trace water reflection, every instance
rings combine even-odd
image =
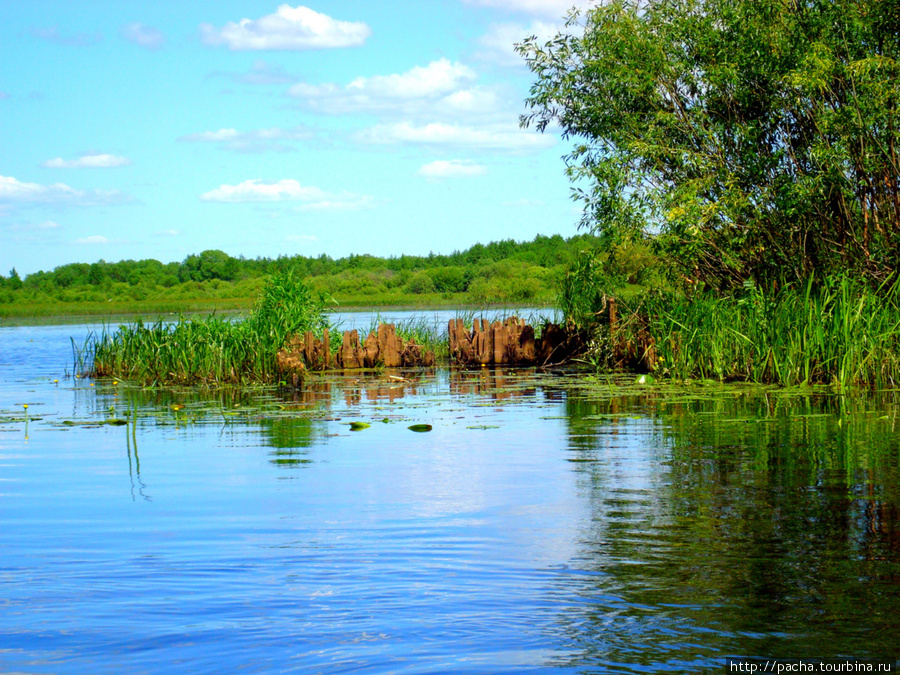
[[[149,495],[145,494],[146,486],[141,478],[140,461],[138,453],[138,448],[136,432],[136,425],[133,421],[126,433],[126,445],[128,460],[128,467],[129,477],[131,484],[131,493],[132,501],[136,500],[135,491],[135,477],[137,482],[137,490],[139,495],[146,501],[152,501]],[[134,462],[132,464],[132,454]]]
[[[699,392],[650,396],[568,397],[566,406],[573,465],[593,512],[581,535],[580,569],[590,574],[579,578],[579,619],[565,618],[569,639],[582,647],[577,662],[609,663],[632,660],[626,645],[638,641],[646,647],[639,660],[647,666],[711,667],[724,656],[897,658],[898,621],[894,609],[900,586],[899,497],[897,399],[724,390],[717,395]],[[600,654],[593,649],[600,643],[608,645]]]

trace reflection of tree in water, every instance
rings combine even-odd
[[[323,434],[320,428],[321,422],[317,423],[310,419],[299,417],[291,418],[269,418],[261,420],[261,430],[267,445],[275,449],[269,453],[271,462],[277,466],[284,468],[295,468],[310,464],[313,460],[309,458],[309,450]]]
[[[871,398],[843,399],[836,396],[777,396],[773,393],[743,394],[738,390],[720,395],[567,397],[570,457],[591,506],[592,518],[584,530],[581,570],[589,574],[570,578],[582,600],[580,617],[565,617],[567,638],[598,660],[636,662],[628,650],[639,642],[647,647],[637,661],[649,664],[671,659],[720,658],[725,655],[897,657],[895,604],[900,588],[900,474],[896,402]]]

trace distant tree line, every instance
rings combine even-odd
[[[305,278],[315,291],[338,296],[409,294],[469,294],[474,301],[525,301],[554,294],[556,284],[580,251],[594,247],[595,236],[584,234],[568,238],[539,235],[527,243],[507,240],[475,245],[463,251],[423,256],[402,255],[388,258],[356,254],[336,259],[324,254],[314,257],[298,255],[273,258],[235,258],[220,250],[209,250],[187,256],[182,262],[163,263],[153,259],[69,264],[27,275],[23,280],[13,268],[7,276],[0,275],[0,303],[59,301],[65,302],[98,301],[163,297],[249,297],[268,275],[289,270]]]

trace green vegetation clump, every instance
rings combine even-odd
[[[726,297],[705,293],[689,294],[666,291],[649,292],[618,302],[618,321],[611,335],[609,325],[592,324],[595,337],[591,357],[597,366],[609,367],[616,362],[615,344],[638,344],[653,354],[653,372],[681,379],[695,378],[772,383],[788,386],[807,384],[862,385],[883,389],[900,385],[900,282],[875,292],[862,283],[844,276],[808,281],[803,285],[788,285],[765,293],[749,281],[743,291]],[[587,306],[582,306],[580,316],[588,316]]]
[[[517,47],[536,76],[523,122],[540,130],[557,125],[575,144],[565,163],[584,207],[582,225],[598,236],[606,261],[593,254],[579,257],[563,279],[562,306],[570,321],[595,331],[591,359],[600,365],[615,360],[623,339],[642,352],[643,361],[679,377],[710,377],[782,383],[825,382],[894,386],[900,378],[898,289],[900,262],[900,103],[896,84],[900,75],[900,8],[888,0],[840,0],[801,3],[778,0],[674,0],[659,3],[613,0],[569,16],[575,29],[543,44],[531,37]],[[656,276],[666,278],[668,290],[621,298],[622,276],[615,268],[616,253],[630,251],[647,249]],[[608,299],[618,295],[619,321],[609,330]]]
[[[122,326],[114,333],[103,333],[88,345],[92,358],[94,377],[115,377],[147,384],[223,385],[278,382],[275,355],[291,335],[308,331],[320,335],[327,326],[322,302],[304,282],[289,271],[274,276],[267,280],[251,314],[243,320],[232,321],[211,315],[203,319],[180,319],[174,323],[159,321],[147,326],[142,321]]]

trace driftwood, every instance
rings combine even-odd
[[[475,319],[472,329],[468,330],[461,319],[451,319],[448,325],[448,338],[451,358],[462,365],[544,365],[563,362],[575,354],[582,342],[580,334],[551,323],[544,325],[541,338],[535,338],[535,330],[523,320],[510,316],[507,320],[490,323],[483,319]]]

